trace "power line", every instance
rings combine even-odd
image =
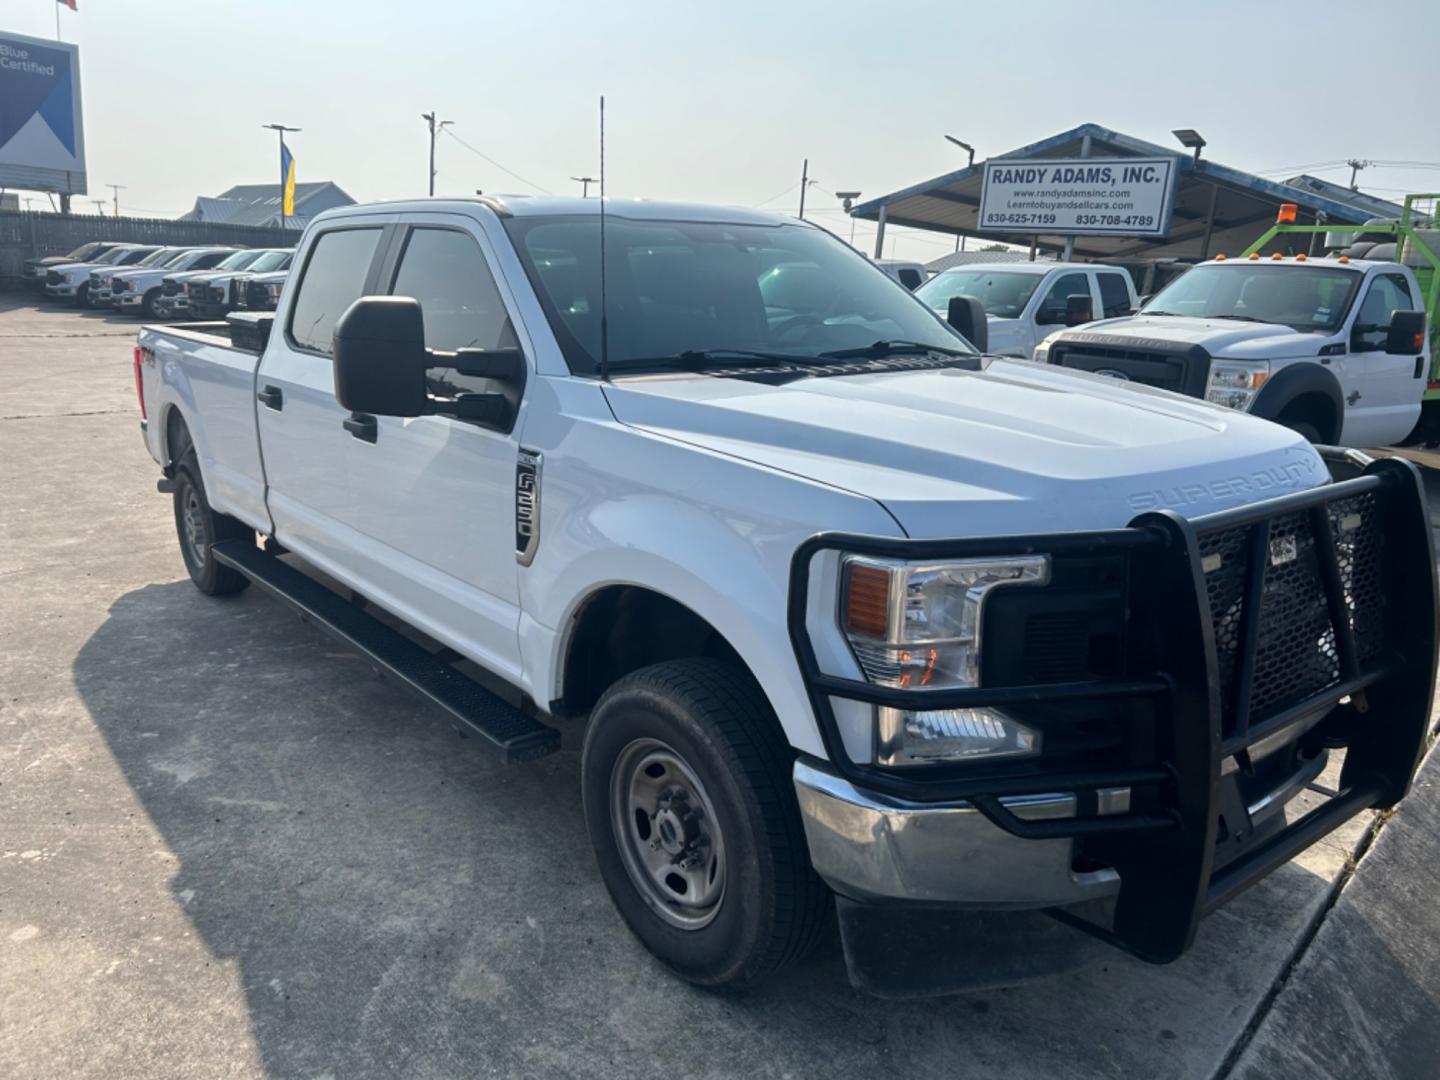
[[[797,189],[801,185],[797,182],[792,184],[781,192],[759,203],[753,204],[751,208],[761,208],[786,196]]]
[[[545,194],[554,194],[550,190],[516,173],[462,139],[451,130],[447,128],[442,132],[464,147],[496,168],[517,180]]]

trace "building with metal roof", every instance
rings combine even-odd
[[[1203,259],[1218,253],[1237,253],[1249,245],[1274,221],[1280,204],[1295,203],[1300,224],[1324,221],[1354,225],[1376,216],[1392,216],[1392,212],[1375,213],[1375,204],[1390,207],[1397,216],[1400,208],[1323,181],[1299,185],[1271,180],[1214,162],[1201,154],[1155,144],[1090,122],[995,157],[999,160],[1026,159],[1076,159],[1173,158],[1178,174],[1169,232],[1163,237],[1037,234],[1033,236],[979,230],[978,219],[986,162],[980,162],[855,206],[852,215],[879,223],[876,251],[880,252],[886,224],[1011,243],[1034,243],[1038,251],[1061,252],[1073,238],[1072,257],[1084,259]]]
[[[963,266],[1030,261],[1028,252],[1011,250],[1000,251],[971,250],[952,252],[926,263],[924,268],[932,274]],[[1052,261],[1047,258],[1038,261]]]
[[[236,225],[275,227],[281,225],[281,190],[279,184],[248,184],[235,186],[214,197],[201,196],[196,199],[194,207],[179,219]],[[285,225],[302,229],[312,217],[327,209],[354,204],[355,200],[332,181],[295,184],[294,214],[286,217]]]

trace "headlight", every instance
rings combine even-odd
[[[851,556],[844,559],[840,622],[866,680],[885,687],[920,690],[973,687],[979,684],[982,615],[986,597],[998,587],[1045,584],[1050,578],[1048,556],[966,560],[943,564],[908,563]],[[887,765],[914,765],[981,758],[988,760],[1035,755],[1041,748],[1041,734],[997,710],[971,708],[906,710],[883,707],[876,709],[878,762]]]
[[[1215,404],[1243,411],[1249,408],[1259,390],[1270,375],[1270,365],[1268,361],[1217,360],[1212,361],[1205,394],[1206,400]]]
[[[266,285],[266,290],[269,300],[273,303],[278,302],[282,287],[279,283]]]
[[[74,273],[65,273],[63,276],[63,281],[68,284],[73,282],[75,277]]]
[[[1049,345],[1048,341],[1042,341],[1034,350],[1032,359],[1037,363],[1047,363],[1048,359]]]

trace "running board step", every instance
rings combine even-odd
[[[243,539],[217,542],[212,549],[215,559],[243,574],[264,591],[296,609],[301,614],[400,680],[407,688],[447,711],[464,732],[474,734],[495,750],[506,763],[533,760],[559,750],[561,733],[525,714],[395,630],[311,578]]]

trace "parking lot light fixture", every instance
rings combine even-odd
[[[1193,150],[1194,160],[1198,162],[1201,156],[1201,151],[1207,144],[1206,140],[1194,129],[1176,129],[1171,132],[1183,146]]]

